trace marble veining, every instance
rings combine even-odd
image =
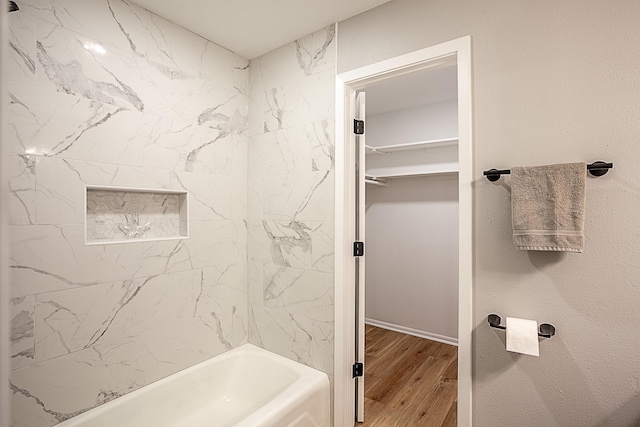
[[[148,54],[139,51],[131,35],[120,20],[115,11],[111,1],[107,0],[107,6],[112,17],[118,28],[127,41],[132,52],[136,55],[147,60],[147,63],[154,66],[163,74],[171,78],[177,78],[182,77],[182,73],[176,72],[169,67],[162,64],[149,58]],[[158,50],[162,55],[162,59],[170,62],[175,67],[179,66],[172,58],[170,53],[162,48],[160,43],[153,39],[158,48]],[[140,21],[145,20],[140,16],[148,11],[140,11],[140,14],[136,9],[129,7],[128,12]],[[153,32],[150,32],[152,39],[154,36]]]
[[[17,16],[9,21],[9,59],[7,69],[8,78],[18,81],[30,83],[35,82],[36,64],[35,39],[35,19],[27,15],[17,14]]]
[[[102,403],[105,403],[109,400],[118,397],[118,393],[101,391],[101,396],[111,396],[111,399],[98,399],[94,406],[85,408],[69,413],[62,413],[47,408],[45,403],[39,398],[31,394],[27,389],[23,389],[18,387],[10,381],[9,385],[11,391],[15,394],[20,394],[26,398],[31,399],[46,413],[54,417],[57,422],[61,422],[83,413]]]
[[[13,270],[12,272],[16,278],[21,276],[20,271],[25,271],[31,273],[34,275],[41,275],[45,276],[50,279],[61,282],[62,286],[66,285],[72,287],[76,287],[87,286],[97,284],[97,282],[84,282],[74,281],[67,278],[58,274],[50,272],[37,268],[25,265],[12,265],[9,267]]]
[[[12,152],[20,154],[55,156],[68,158],[117,162],[119,156],[119,160],[129,163],[140,164],[140,154],[128,144],[128,149],[123,142],[131,141],[131,135],[124,137],[127,131],[131,132],[133,128],[126,121],[141,123],[139,115],[114,106],[49,90],[45,90],[14,82],[9,89],[10,97],[9,120],[12,131],[9,140],[9,146]],[[109,154],[108,147],[115,152]]]
[[[195,279],[192,272],[183,272],[170,275],[152,276],[146,278],[49,293],[36,296],[36,361],[45,360],[72,352],[90,348],[98,343],[113,341],[186,316],[191,297],[190,282]],[[172,287],[173,280],[182,282],[181,287]]]
[[[252,305],[250,317],[250,342],[259,343],[263,348],[325,372],[333,373],[333,354],[332,350],[333,342],[333,323],[329,323],[314,321],[303,316],[294,315],[284,312],[280,309],[269,308],[259,305]]]
[[[328,272],[332,273],[334,270],[334,225],[333,221],[319,221],[315,222],[308,222],[311,228],[312,244],[312,260],[311,269],[319,271]]]
[[[330,71],[323,71],[298,80],[289,82],[267,89],[263,93],[264,98],[263,127],[263,132],[269,132],[316,121],[325,120],[333,120],[334,113],[332,92],[334,85],[333,79],[334,73]]]
[[[335,38],[335,26],[332,25],[326,28],[326,34],[325,39],[321,46],[314,49],[314,46],[305,46],[301,41],[297,40],[295,42],[297,60],[300,67],[305,73],[307,75],[311,75],[319,63],[323,60],[327,50]]]
[[[33,320],[29,312],[25,311],[21,311],[13,318],[12,323],[11,340],[15,341],[34,336],[33,335]]]
[[[10,349],[12,368],[14,369],[32,364],[35,360],[34,317],[34,300],[33,296],[23,296],[25,297],[15,298],[10,301],[11,316],[10,333],[10,341],[11,339]]]
[[[20,13],[10,15],[8,139],[10,203],[12,373],[10,381],[14,426],[47,427],[248,341],[331,374],[333,369],[333,231],[335,26],[329,26],[250,62],[133,4],[120,0],[22,0]],[[126,244],[84,245],[85,186],[138,187],[190,192],[190,238],[170,241],[138,241]],[[141,209],[139,223],[156,222],[147,220]]]
[[[283,220],[327,220],[332,217],[333,211],[331,192],[333,191],[333,171],[322,171],[301,174],[277,175],[265,177],[264,200],[264,219]]]
[[[249,61],[189,32],[133,4],[118,0],[21,0],[20,12],[9,15],[7,146],[10,153],[8,167],[11,260],[11,377],[13,426],[47,427],[248,341],[247,272],[247,137]],[[139,187],[190,193],[190,239],[85,246],[85,186]],[[151,221],[149,233],[167,231],[156,219],[149,220],[143,206],[139,206],[141,226]],[[176,212],[167,200],[154,201],[153,211]],[[92,230],[112,224],[118,234],[118,222],[102,211],[104,221]],[[187,223],[176,217],[171,229],[183,229]]]
[[[332,279],[330,274],[308,270],[266,264],[264,279],[264,300],[267,307],[279,307],[291,314],[298,314],[316,320],[329,322],[333,320],[332,305]]]
[[[296,210],[293,217],[295,218],[304,211],[305,211],[314,197],[318,188],[325,183],[331,172],[325,172],[320,178],[317,182],[313,184],[313,187],[308,190],[304,197],[300,202],[300,204]]]
[[[217,136],[213,139],[203,143],[189,152],[186,159],[185,171],[193,171],[194,167],[194,163],[198,161],[198,156],[201,150],[232,134],[243,134],[246,124],[246,117],[236,110],[231,117],[216,111],[227,103],[214,107],[208,108],[198,116],[198,125],[205,126],[218,132]]]
[[[247,297],[246,290],[246,263],[231,263],[206,268],[202,270],[199,280],[194,280],[194,288],[195,300],[193,313],[200,321],[214,333],[220,343],[228,350],[242,343],[246,334],[246,301]],[[225,305],[219,302],[226,301]]]
[[[35,190],[36,160],[35,156],[24,154],[14,156],[9,156],[8,169],[9,173],[8,188],[10,193],[9,216],[9,220],[10,224],[31,224],[35,223]]]
[[[264,220],[260,221],[250,220],[249,225],[249,260],[258,263],[269,263],[289,267],[303,268],[316,271],[333,272],[333,222],[319,221],[282,221]]]
[[[62,141],[52,147],[51,152],[47,155],[58,156],[73,147],[73,144],[83,137],[84,134],[94,128],[96,128],[105,123],[117,114],[125,110],[119,107],[116,111],[108,111],[103,114],[92,117],[86,124],[72,139],[68,140]]]
[[[81,41],[74,38],[73,42],[70,33],[52,28],[45,41],[41,39],[36,42],[38,60],[50,82],[59,90],[68,94],[77,94],[98,101],[115,105],[122,105],[144,111],[144,103],[129,84],[118,78],[116,74],[108,69],[108,65],[100,64],[95,55],[93,57],[96,61],[95,68],[100,69],[105,78],[110,77],[109,81],[103,81],[92,79],[87,75],[82,63],[76,59],[65,62],[57,59],[54,52],[60,44],[65,45],[71,45],[76,43],[82,46]],[[131,69],[133,64],[127,64]]]
[[[290,266],[290,262],[285,258],[291,255],[294,251],[298,251],[304,254],[310,254],[312,244],[308,226],[303,223],[294,221],[287,224],[281,224],[272,223],[275,229],[279,224],[279,235],[275,235],[268,221],[263,221],[263,226],[266,233],[271,242],[271,256],[275,264],[281,265]]]
[[[335,26],[330,26],[251,61],[250,73],[251,91],[248,130],[250,137],[248,171],[248,258],[247,295],[249,303],[249,341],[266,349],[331,374],[333,370],[333,192],[335,153],[334,144],[334,82]]]
[[[18,63],[23,63],[21,68],[25,68],[25,74],[35,74],[35,61],[30,57],[28,52],[20,46],[10,40],[9,42],[9,46],[13,54],[19,57]]]
[[[10,47],[16,55],[20,57],[21,60],[24,65],[24,67],[28,73],[35,74],[35,63],[33,59],[29,57],[28,53],[24,51],[21,47],[16,45],[10,41],[9,44]]]
[[[270,115],[272,119],[276,121],[275,129],[283,129],[283,118],[285,111],[285,105],[286,101],[282,95],[278,88],[272,88],[271,90],[265,93],[266,97],[266,101],[267,107],[266,114]],[[274,128],[269,126],[267,121],[265,121],[264,126],[264,132],[268,132],[274,130]]]
[[[306,136],[311,143],[312,155],[312,171],[329,170],[333,170],[335,165],[335,148],[333,140],[335,132],[334,127],[334,122],[329,120],[322,120],[322,121],[310,123],[305,126]]]

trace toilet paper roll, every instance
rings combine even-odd
[[[513,352],[535,356],[539,356],[538,326],[537,321],[524,319],[507,317],[506,320],[506,350]]]

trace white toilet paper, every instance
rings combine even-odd
[[[506,350],[513,352],[535,356],[539,356],[538,326],[537,321],[524,319],[507,317],[506,320]]]

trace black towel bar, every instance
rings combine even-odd
[[[587,169],[590,174],[594,176],[601,176],[607,173],[609,169],[613,169],[613,163],[609,163],[600,161],[597,161],[587,165]],[[493,182],[497,181],[500,177],[500,175],[510,174],[511,171],[507,169],[505,170],[490,169],[483,172],[483,175],[486,176],[489,181]]]
[[[539,331],[538,336],[544,338],[552,338],[555,334],[555,327],[550,324],[544,323],[539,325]],[[488,322],[490,326],[497,329],[506,330],[506,326],[500,325],[501,319],[499,315],[495,314],[490,314],[488,317]]]

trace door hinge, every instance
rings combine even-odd
[[[360,120],[354,119],[354,132],[357,136],[358,135],[364,134],[364,130],[365,122],[362,120]]]
[[[355,362],[357,363],[354,363],[352,368],[353,378],[362,377],[364,372],[364,367],[363,363],[359,362]]]
[[[364,242],[359,241],[355,241],[357,242],[354,242],[353,255],[355,257],[360,257],[364,255]]]

